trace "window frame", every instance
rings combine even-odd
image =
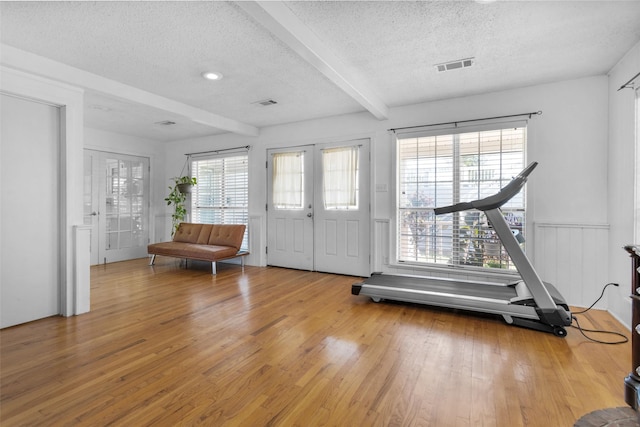
[[[527,148],[531,138],[531,130],[527,119],[498,120],[484,120],[469,124],[460,124],[454,123],[443,125],[413,129],[405,131],[398,130],[394,131],[392,155],[392,198],[394,205],[391,215],[390,234],[391,252],[392,256],[390,266],[394,268],[409,268],[416,271],[450,272],[457,271],[463,274],[481,274],[485,276],[512,276],[517,275],[517,270],[493,268],[460,264],[443,263],[401,260],[400,236],[401,214],[401,191],[399,154],[399,140],[403,139],[468,133],[525,127],[524,142],[522,149],[523,167],[527,165]],[[533,231],[532,231],[530,214],[533,210],[528,193],[524,192],[523,198],[525,221],[523,225],[531,238]],[[526,247],[531,246],[528,240]]]

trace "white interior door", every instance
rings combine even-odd
[[[6,327],[54,315],[60,314],[60,140],[60,113],[57,107],[0,94],[0,236],[0,286],[1,292],[0,327]]]
[[[268,190],[267,217],[267,265],[361,276],[370,275],[369,184],[369,139],[355,141],[273,150],[268,150],[267,175]]]
[[[346,142],[316,145],[315,157],[316,165],[315,170],[320,177],[316,181],[314,220],[314,255],[316,271],[363,276],[370,276],[370,253],[369,152],[369,139]]]
[[[294,147],[283,150],[269,150],[267,166],[268,200],[267,206],[268,214],[267,251],[268,265],[307,270],[314,270],[313,225],[313,146]]]
[[[85,224],[92,225],[91,252],[91,265],[147,257],[149,215],[149,158],[89,150],[85,150]]]

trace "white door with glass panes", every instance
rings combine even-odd
[[[89,150],[85,150],[84,213],[84,225],[92,225],[91,242],[91,265],[147,257],[146,247],[149,242],[149,158]]]
[[[268,265],[361,276],[370,275],[369,184],[369,139],[268,151]]]
[[[294,147],[281,150],[268,150],[267,176],[268,191],[267,218],[267,251],[268,265],[307,270],[314,270],[313,250],[313,216],[314,212],[313,203],[313,162],[314,146]]]
[[[317,145],[315,158],[316,164],[315,170],[320,172],[316,178],[314,236],[315,270],[325,272],[363,276],[369,276],[370,272],[369,185],[369,140],[362,140],[337,143]]]

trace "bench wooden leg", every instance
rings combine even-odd
[[[150,266],[154,265],[154,261],[155,261],[156,254],[152,254],[149,264],[149,266]]]
[[[217,274],[216,269],[216,262],[212,262],[212,275],[216,275]]]

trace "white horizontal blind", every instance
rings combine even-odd
[[[397,257],[399,262],[514,269],[513,265],[482,212],[474,210],[436,216],[433,208],[480,199],[496,193],[524,168],[526,135],[526,127],[519,122],[519,126],[494,124],[490,130],[485,124],[480,131],[472,128],[455,129],[448,133],[441,130],[431,133],[399,135],[397,143],[398,201]],[[503,206],[502,210],[514,233],[524,233],[525,215],[525,198],[522,191]]]
[[[246,224],[248,229],[248,154],[237,154],[219,155],[203,158],[196,158],[191,161],[191,175],[198,180],[192,191],[191,198],[191,205],[192,221],[196,223],[221,224]],[[246,230],[242,245],[243,250],[248,250],[248,232]]]

